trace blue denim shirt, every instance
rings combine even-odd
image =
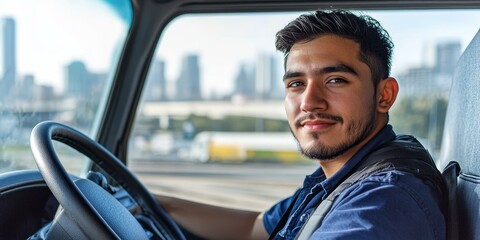
[[[412,174],[399,171],[391,170],[372,175],[356,183],[343,191],[334,202],[330,211],[325,217],[321,225],[309,239],[370,239],[420,239],[424,240],[433,239],[444,240],[446,234],[444,217],[439,206],[440,202],[433,190],[420,179]],[[359,151],[336,173],[327,180],[321,168],[317,169],[313,174],[306,176],[302,187],[297,190],[298,196],[286,224],[273,239],[294,239],[309,217],[325,196],[326,192],[330,193],[343,177],[370,152],[380,145],[393,140],[395,136],[391,126],[388,125]],[[264,225],[270,235],[293,200],[293,195],[281,201],[265,212],[263,219]]]

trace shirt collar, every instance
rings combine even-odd
[[[395,139],[395,133],[393,130],[391,125],[387,124],[382,130],[361,148],[358,152],[354,154],[350,160],[346,162],[342,168],[332,176],[330,178],[326,179],[323,171],[320,166],[315,172],[305,178],[304,185],[306,187],[318,184],[320,181],[322,186],[326,192],[330,192],[334,186],[336,186],[340,180],[352,170],[366,155],[375,149],[379,146],[391,141]]]

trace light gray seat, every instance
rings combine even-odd
[[[457,179],[456,190],[453,186],[453,189],[457,199],[452,199],[457,202],[452,210],[457,215],[453,217],[458,226],[449,223],[449,230],[458,227],[458,233],[450,236],[451,239],[480,240],[480,124],[480,30],[473,39],[462,55],[457,65],[449,100],[446,120],[445,124],[441,155],[438,164],[439,168],[442,169],[451,161],[459,162],[460,168],[460,173]]]

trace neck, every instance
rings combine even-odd
[[[366,140],[364,144],[362,140],[362,144],[358,144],[347,152],[333,159],[325,160],[317,160],[321,167],[326,177],[327,178],[328,178],[334,175],[339,169],[343,167],[346,162],[351,159],[351,157],[367,142]]]

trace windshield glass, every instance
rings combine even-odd
[[[180,16],[170,23],[162,34],[148,75],[129,146],[129,164],[152,191],[223,205],[261,210],[291,193],[300,185],[304,176],[313,172],[318,164],[298,154],[297,146],[290,133],[283,106],[284,88],[282,81],[283,71],[283,56],[274,49],[275,33],[302,13],[244,13],[240,14],[208,14]],[[480,10],[451,10],[438,10],[366,11],[362,12],[379,20],[391,36],[395,45],[391,75],[399,81],[400,93],[390,114],[390,122],[398,134],[413,134],[425,145],[436,159],[439,153],[448,94],[456,62],[464,49],[478,30],[480,21]]]
[[[95,130],[95,120],[102,111],[99,107],[109,87],[119,54],[131,21],[131,7],[129,1],[107,1],[87,0],[83,1],[63,0],[13,0],[0,2],[0,19],[1,23],[0,36],[0,116],[0,173],[18,169],[36,168],[29,145],[30,130],[40,121],[51,120],[65,123],[91,136]],[[66,156],[59,159],[69,159],[65,165],[68,170],[78,172],[82,162],[77,159],[70,159]],[[66,149],[61,153],[70,155]]]

